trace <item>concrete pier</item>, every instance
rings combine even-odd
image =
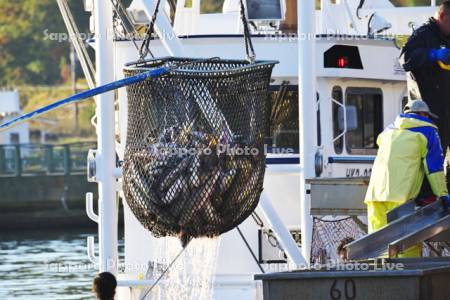
[[[0,231],[9,230],[49,228],[62,228],[95,227],[97,224],[93,222],[86,216],[85,209],[85,194],[92,191],[96,200],[97,188],[96,184],[87,182],[85,174],[77,174],[65,175],[60,175],[22,176],[0,177]]]
[[[68,144],[16,144],[0,145],[0,231],[12,230],[50,228],[66,228],[93,227],[98,226],[86,216],[85,207],[85,194],[91,191],[94,195],[94,199],[97,199],[97,184],[88,182],[86,174],[86,163],[88,150],[96,148],[96,142],[81,142]],[[96,200],[93,207],[97,207]]]

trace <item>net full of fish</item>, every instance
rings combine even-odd
[[[272,68],[276,62],[257,62],[253,64],[240,60],[197,61],[194,65],[186,65],[161,77],[127,86],[128,112],[126,146],[123,167],[123,189],[127,205],[142,225],[156,236],[179,236],[184,244],[191,238],[206,236],[216,236],[234,228],[245,220],[257,206],[262,189],[265,170],[264,137],[267,120],[265,104]],[[166,64],[188,61],[184,58],[164,58],[129,64],[124,70],[125,76],[132,76]],[[257,149],[257,152],[239,152],[238,149]]]
[[[242,189],[233,189],[233,182],[237,176],[252,182],[252,169],[259,173],[260,169],[256,167],[258,158],[251,155],[236,155],[233,150],[243,146],[242,139],[231,135],[228,130],[223,129],[219,139],[213,135],[193,130],[186,132],[186,128],[171,127],[156,138],[151,138],[147,148],[133,154],[133,158],[126,161],[129,172],[127,184],[131,191],[145,195],[148,211],[160,217],[155,222],[161,223],[177,234],[181,240],[186,242],[191,236],[201,235],[202,231],[208,235],[214,235],[218,228],[228,222],[224,202],[228,193],[242,192]],[[244,191],[240,197],[247,197]],[[179,132],[185,132],[180,136]]]

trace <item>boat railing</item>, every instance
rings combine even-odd
[[[96,142],[76,142],[78,143],[56,144],[43,144],[39,143],[17,144],[8,144],[0,145],[0,176],[22,176],[45,175],[51,175],[62,174],[67,175],[86,172],[86,159],[89,148],[96,148]]]

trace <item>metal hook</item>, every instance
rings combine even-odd
[[[94,212],[93,205],[93,193],[89,192],[87,193],[86,194],[86,213],[89,218],[93,221],[97,223],[99,218],[97,214]]]
[[[94,247],[94,236],[90,236],[88,237],[87,238],[87,254],[88,258],[92,263],[97,264],[98,264],[98,259],[95,254]]]

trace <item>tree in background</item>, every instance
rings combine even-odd
[[[18,1],[0,0],[0,86],[10,86],[22,84],[57,84],[62,82],[60,66],[60,62],[63,57],[68,61],[70,40],[60,41],[49,39],[48,33],[67,33],[64,24],[55,0],[22,0]],[[82,1],[70,1],[72,11],[81,31],[87,32],[88,16],[83,10]]]
[[[60,70],[65,65],[59,62],[69,61],[69,40],[57,41],[49,39],[45,33],[67,33],[64,24],[55,0],[0,0],[0,86],[7,86],[27,84],[41,84],[52,85],[62,83],[67,78],[62,78],[60,74],[65,74],[65,70]],[[89,16],[83,10],[82,0],[70,0],[69,2],[77,24],[82,32],[88,32]],[[221,12],[223,0],[202,0],[202,13]],[[399,6],[412,5],[429,5],[430,0],[393,0],[392,3]],[[129,5],[130,0],[123,0],[125,6]],[[443,0],[437,0],[438,4]]]
[[[391,0],[392,3],[396,6],[429,6],[430,4],[430,0]],[[436,1],[437,5],[439,5],[445,0],[438,0]]]

